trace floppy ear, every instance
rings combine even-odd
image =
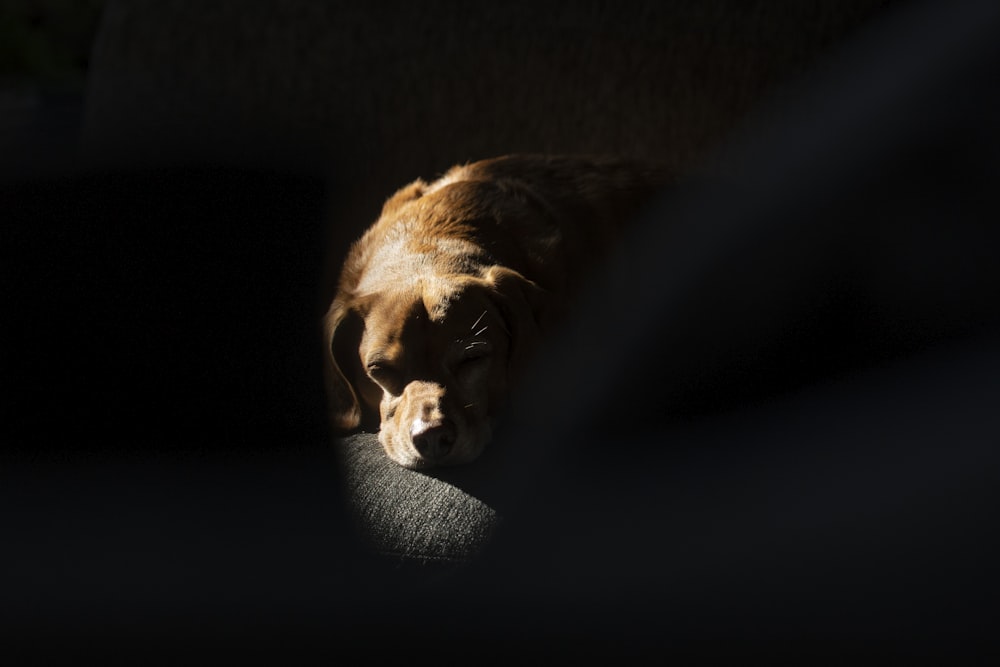
[[[345,306],[343,302],[335,299],[324,319],[324,337],[326,348],[325,378],[332,425],[337,431],[350,431],[362,426],[369,426],[371,410],[364,403],[366,391],[360,395],[356,383],[370,381],[364,373],[359,356],[359,347],[365,324],[357,312]],[[369,387],[360,387],[363,391]]]
[[[490,286],[502,310],[511,339],[510,364],[515,370],[521,368],[524,362],[536,346],[541,334],[547,324],[547,308],[549,301],[547,293],[535,283],[516,271],[502,266],[491,266],[482,273],[483,278]]]
[[[424,191],[427,187],[427,183],[420,179],[418,179],[400,189],[384,202],[382,212],[383,216],[387,215],[407,203],[423,197]]]

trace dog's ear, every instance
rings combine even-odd
[[[400,189],[384,202],[382,212],[382,217],[390,214],[405,204],[418,199],[423,196],[424,192],[427,187],[427,183],[420,179],[418,179]]]
[[[324,319],[324,339],[326,347],[325,379],[330,409],[331,423],[336,430],[346,432],[362,427],[370,427],[372,423],[371,388],[359,385],[366,382],[374,385],[364,372],[359,355],[359,347],[365,324],[359,313],[348,307],[340,300],[334,300]],[[377,420],[377,398],[375,412]]]
[[[546,328],[548,296],[544,289],[518,272],[504,266],[491,266],[482,273],[482,277],[490,287],[501,309],[511,339],[510,366],[515,370],[520,369],[527,358],[535,348],[542,332]]]

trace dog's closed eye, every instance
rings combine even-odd
[[[508,156],[457,167],[431,185],[419,180],[403,188],[386,203],[377,222],[351,248],[324,326],[329,343],[328,374],[335,426],[341,431],[378,424],[380,442],[391,459],[411,468],[467,463],[479,456],[490,436],[492,423],[544,337],[566,310],[581,279],[622,232],[622,225],[670,180],[659,166],[600,158],[561,156]]]
[[[482,341],[473,341],[465,346],[459,361],[460,366],[463,367],[488,360],[493,351],[492,347],[489,343]]]

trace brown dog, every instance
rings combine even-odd
[[[467,463],[479,456],[491,436],[491,422],[504,402],[519,368],[566,304],[580,278],[601,258],[620,231],[670,179],[658,167],[620,160],[568,157],[508,156],[456,167],[431,184],[416,180],[386,201],[380,218],[352,248],[343,267],[337,293],[325,320],[330,352],[328,379],[335,428],[345,430],[380,427],[379,440],[390,458],[408,468]]]

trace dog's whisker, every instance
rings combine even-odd
[[[483,312],[470,328],[471,329],[475,329],[481,321],[486,314],[488,312],[484,310]]]
[[[379,218],[350,249],[341,268],[337,291],[324,322],[325,343],[332,346],[339,326],[352,328],[363,318],[366,336],[355,343],[350,368],[341,369],[333,357],[334,404],[330,406],[339,430],[349,431],[354,423],[376,417],[387,457],[407,468],[471,462],[488,439],[495,416],[494,399],[505,400],[516,385],[507,378],[522,320],[558,315],[594,258],[610,251],[594,240],[618,223],[623,212],[637,208],[668,181],[659,167],[628,161],[510,156],[456,167],[431,184],[417,180],[393,194]],[[518,203],[523,196],[502,185],[507,172],[523,171],[524,186],[564,214],[543,220],[499,215],[495,189],[445,188],[459,182],[496,184]],[[379,390],[351,370],[360,361],[384,384],[402,384],[409,367],[430,372],[411,374],[423,380],[421,389],[396,394],[383,388],[377,416],[362,398],[369,395],[352,375],[378,395]],[[508,283],[531,292],[531,309],[507,309],[466,288],[474,284],[497,297]],[[456,408],[455,423],[428,433],[447,403],[477,394],[485,399]],[[560,279],[553,292],[534,282],[560,268],[562,258],[580,269]],[[457,327],[468,320],[477,304],[485,306],[464,336]],[[406,203],[422,196],[426,205],[418,216]],[[418,457],[410,446],[415,433],[427,455]],[[525,256],[538,259],[525,267],[519,259]],[[581,219],[571,213],[579,207],[588,212]],[[465,430],[475,434],[473,444],[466,444]],[[464,422],[459,445],[458,421]]]

